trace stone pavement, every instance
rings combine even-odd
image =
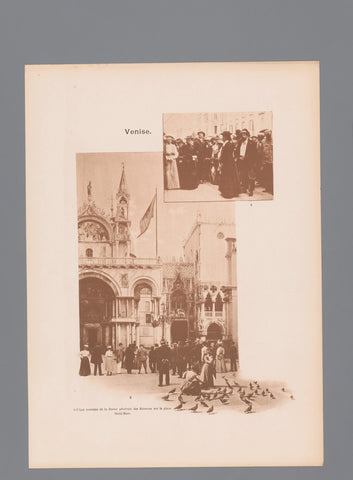
[[[218,185],[214,185],[209,183],[204,183],[199,185],[197,189],[193,190],[164,190],[164,200],[167,202],[177,202],[200,201],[223,201],[227,200],[248,201],[271,200],[273,199],[273,195],[264,191],[264,188],[257,186],[254,191],[254,195],[251,197],[245,193],[241,193],[239,196],[232,199],[224,199],[218,189]]]
[[[190,414],[194,412],[188,410],[198,404],[196,413],[206,413],[208,408],[213,404],[214,408],[213,414],[231,410],[242,415],[249,406],[249,404],[240,399],[239,387],[247,395],[251,393],[249,381],[257,380],[242,377],[241,372],[228,372],[224,374],[217,374],[214,388],[204,392],[206,397],[202,399],[208,407],[201,404],[199,399],[195,401],[195,396],[182,395],[185,403],[180,411],[173,410],[180,403],[177,398],[180,392],[180,385],[184,381],[177,376],[170,375],[170,386],[158,387],[158,374],[138,374],[135,370],[133,374],[115,374],[111,376],[97,376],[79,377],[74,394],[77,406],[94,407],[103,405],[112,409],[128,410],[132,408],[142,410],[162,409],[181,414]],[[259,395],[254,395],[254,399],[250,400],[252,413],[259,413],[271,409],[280,407],[286,403],[295,401],[295,396],[291,399],[292,392],[285,384],[274,381],[260,381]],[[217,394],[217,398],[213,399],[215,393],[211,393],[211,399],[207,398],[210,392],[216,392],[217,389],[222,389],[222,393]],[[174,387],[177,391],[169,395],[167,400],[163,399]],[[223,398],[224,404],[219,397],[226,391],[229,395]],[[276,397],[272,399],[266,389],[267,389]],[[226,378],[232,388],[227,387]],[[266,391],[266,396],[262,396],[262,391]],[[234,382],[240,386],[235,387]]]

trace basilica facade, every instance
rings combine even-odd
[[[232,339],[237,340],[237,314],[235,248],[234,224],[204,222],[198,217],[184,246],[184,258],[166,262],[159,258],[139,258],[131,253],[131,222],[129,212],[130,196],[124,167],[116,195],[116,206],[108,215],[96,205],[92,195],[91,182],[87,187],[87,200],[78,209],[79,289],[80,345],[88,343],[91,348],[94,344],[111,345],[115,349],[120,342],[125,346],[131,343],[142,344],[148,347],[160,342],[162,338],[171,343],[185,340],[189,338]]]

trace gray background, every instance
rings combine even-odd
[[[188,478],[251,479],[351,479],[353,474],[352,451],[353,436],[352,391],[352,259],[352,125],[353,103],[352,35],[353,5],[352,0],[291,0],[204,1],[164,0],[157,1],[77,0],[2,0],[0,8],[0,163],[0,211],[1,219],[0,262],[0,313],[1,317],[0,350],[1,388],[0,419],[0,479],[119,478],[140,478],[157,479],[184,476]],[[271,60],[321,60],[321,108],[323,280],[325,467],[299,468],[261,468],[117,470],[27,470],[26,295],[25,206],[24,64],[214,61],[266,61]],[[293,133],[293,142],[300,142],[301,125]],[[221,441],[214,449],[222,448]]]

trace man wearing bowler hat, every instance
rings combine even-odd
[[[165,375],[166,385],[170,385],[170,375],[169,368],[170,370],[171,353],[171,349],[166,344],[165,340],[163,338],[160,343],[160,347],[156,350],[157,366],[159,374],[159,386],[163,386],[163,380]]]
[[[256,172],[255,174],[257,159],[257,147],[255,143],[250,140],[250,132],[246,129],[242,129],[241,134],[241,140],[238,144],[235,151],[235,156],[237,163],[239,173],[241,188],[242,193],[247,192],[249,196],[253,196],[255,186],[255,182]]]

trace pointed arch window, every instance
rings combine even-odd
[[[221,312],[223,309],[223,301],[221,297],[220,293],[218,293],[216,298],[215,305],[215,311],[217,312]]]
[[[212,299],[210,293],[208,293],[205,300],[205,311],[212,311]]]

